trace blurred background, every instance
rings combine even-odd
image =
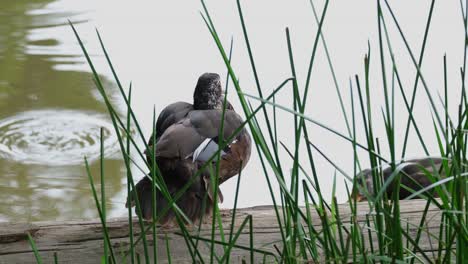
[[[99,129],[103,128],[105,139],[105,168],[108,217],[125,216],[126,173],[113,128],[102,99],[96,89],[90,71],[68,21],[75,24],[117,109],[124,115],[125,109],[99,44],[95,29],[99,30],[124,87],[133,86],[132,106],[147,137],[151,131],[153,106],[157,113],[169,103],[182,100],[190,102],[198,76],[205,72],[217,72],[226,79],[226,67],[199,12],[203,8],[198,1],[178,2],[133,1],[51,0],[1,0],[0,5],[0,221],[31,221],[93,218],[97,216],[84,166],[84,155],[90,160],[93,177],[99,184]],[[284,28],[290,28],[299,84],[303,90],[317,27],[310,1],[295,1],[241,1],[262,89],[268,94],[291,75]],[[373,96],[376,136],[381,135],[383,156],[389,156],[385,139],[385,130],[380,113],[384,103],[379,55],[376,0],[360,1],[331,1],[326,14],[323,31],[346,110],[351,111],[349,90],[355,74],[364,75],[364,54],[371,48],[371,92]],[[436,2],[422,72],[433,96],[443,93],[443,55],[448,57],[449,102],[458,102],[461,89],[459,68],[463,65],[464,34],[460,3],[454,0]],[[320,42],[313,68],[306,115],[347,135],[346,127],[324,48]],[[229,49],[230,39],[234,39],[232,63],[244,92],[257,94],[235,1],[206,1],[225,48]],[[431,1],[397,1],[390,1],[414,54],[419,55]],[[239,207],[271,204],[271,199],[255,148],[241,181]],[[353,149],[350,143],[309,123],[310,139],[349,175],[353,175]],[[406,94],[411,94],[416,73],[410,57],[385,8],[390,37]],[[422,131],[430,153],[437,156],[437,148],[427,96],[420,86],[415,106],[415,117]],[[345,177],[317,153],[317,169],[324,193],[331,192],[335,174],[338,202],[346,202]],[[279,140],[293,148],[293,120],[288,113],[278,112]],[[408,113],[397,92],[395,114],[397,121],[397,149],[400,153]],[[221,207],[232,208],[236,181],[234,177],[222,186],[225,200]],[[422,149],[412,130],[406,157],[419,157],[423,155]],[[286,88],[277,98],[277,103],[292,108],[291,88]],[[237,96],[231,89],[228,98],[240,112]],[[313,1],[320,17],[325,1]],[[284,168],[293,163],[282,149]],[[357,127],[358,139],[364,141],[363,127]],[[136,181],[144,175],[135,167],[133,171]],[[450,115],[456,116],[456,104],[451,104]],[[358,155],[365,158],[367,154],[361,150]],[[386,62],[390,63],[390,56],[385,52]]]

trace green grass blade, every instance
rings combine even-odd
[[[101,183],[101,196],[102,212],[104,221],[106,221],[106,208],[105,187],[104,166],[104,140],[103,129],[101,126],[100,131],[100,173],[101,179],[100,177]],[[105,263],[108,263],[109,258],[108,254],[108,249],[109,245],[105,239],[104,242],[104,253]]]
[[[111,245],[110,237],[108,231],[106,221],[103,215],[100,203],[99,202],[97,194],[92,176],[90,170],[88,162],[86,157],[83,159],[85,160],[85,164],[86,170],[91,187],[93,197],[96,205],[103,230],[104,240],[108,241],[107,242],[107,245]],[[110,256],[112,260],[112,263],[116,263],[116,261],[113,250],[112,246],[109,246],[109,250]]]
[[[167,235],[167,232],[165,235],[166,246],[167,260],[167,261],[169,264],[172,263],[171,256],[170,246],[169,243],[169,239]]]
[[[418,67],[422,67],[422,64],[426,45],[429,32],[430,26],[432,20],[432,16],[434,8],[435,0],[432,0],[430,9],[428,17],[426,24],[425,31],[421,47],[420,55],[419,56]],[[411,97],[411,103],[409,108],[409,112],[413,111],[414,104],[415,102],[417,89],[420,77],[418,73],[415,78],[415,81],[413,87],[413,93]],[[405,131],[405,135],[403,145],[402,153],[401,157],[405,156],[408,138],[410,126],[410,118],[408,118]]]
[[[34,240],[29,232],[27,234],[29,243],[34,254],[35,259],[37,264],[42,264],[43,262],[35,243]]]
[[[129,234],[129,246],[130,244],[129,250],[131,261],[132,264],[134,264],[135,260],[134,234],[133,231],[132,206],[128,206],[128,212]],[[131,186],[134,186],[131,170],[130,171],[127,166],[127,174],[126,172],[127,180],[127,197],[131,197]],[[131,97],[132,93],[132,85],[131,83],[129,87],[128,97],[129,107],[127,108],[130,108]],[[130,141],[128,136],[126,142],[127,143],[126,148],[128,156],[130,156]],[[127,129],[131,128],[130,127],[130,119],[127,112]]]

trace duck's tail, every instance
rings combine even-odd
[[[194,224],[201,219],[212,212],[213,203],[208,195],[204,186],[199,186],[202,188],[190,188],[180,197],[176,203],[177,205]],[[136,202],[135,198],[137,198],[141,209],[141,216],[146,220],[151,221],[153,218],[153,191],[152,180],[147,176],[146,176],[135,185],[135,190],[132,190],[127,200],[126,207],[130,206],[132,207],[136,205]],[[170,208],[169,202],[160,191],[156,189],[156,215],[159,223],[163,225],[175,222],[175,214],[173,206]],[[175,198],[178,188],[168,185],[167,187],[172,198]],[[140,216],[140,210],[135,207],[135,213]]]

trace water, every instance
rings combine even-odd
[[[41,164],[53,166],[82,164],[84,155],[91,160],[96,160],[100,154],[100,129],[103,129],[104,151],[108,154],[114,154],[117,150],[118,139],[113,131],[113,126],[106,121],[104,115],[91,112],[63,110],[53,109],[55,110],[40,110],[24,112],[3,120],[0,124],[0,136],[1,140],[0,150],[3,156],[2,158],[26,164]]]
[[[74,22],[91,55],[115,105],[121,113],[125,111],[95,35],[95,26],[99,29],[124,86],[133,85],[133,107],[145,134],[150,136],[153,107],[159,112],[168,103],[181,100],[190,102],[197,77],[204,72],[217,72],[224,76],[226,69],[217,49],[199,13],[201,6],[198,1],[157,3],[148,0],[130,4],[111,1],[93,1],[53,0],[31,1],[3,0],[0,4],[0,221],[26,221],[76,219],[97,217],[83,163],[83,155],[90,159],[93,177],[99,185],[99,129],[104,128],[106,156],[105,163],[108,212],[111,217],[125,215],[126,173],[118,151],[115,135],[103,102],[94,85],[91,74],[67,20]],[[290,1],[282,3],[267,1],[242,1],[250,38],[262,87],[267,93],[291,75],[284,28],[290,27],[300,87],[304,86],[307,69],[317,27],[308,1]],[[363,74],[363,58],[370,42],[372,48],[371,79],[376,132],[381,139],[384,156],[389,156],[380,112],[383,105],[381,72],[379,60],[375,0],[354,3],[330,1],[324,29],[340,89],[344,96],[346,108],[350,111],[349,81],[356,74]],[[461,91],[459,68],[463,61],[463,27],[458,1],[452,0],[436,5],[422,69],[434,99],[443,91],[442,56],[447,53],[449,65],[449,102],[457,102]],[[346,129],[323,48],[319,47],[313,71],[307,115],[345,134]],[[243,38],[235,1],[225,2],[209,1],[208,5],[226,48],[232,36],[234,40],[233,64],[245,92],[257,94]],[[411,3],[401,0],[391,2],[414,52],[418,56],[430,3]],[[271,197],[255,151],[241,181],[239,207],[271,204]],[[310,125],[310,139],[351,176],[353,167],[351,145],[318,127]],[[415,71],[404,45],[387,15],[390,36],[405,90],[409,94],[413,86]],[[431,154],[438,152],[432,127],[431,112],[425,92],[420,88],[414,113],[424,137]],[[316,153],[318,173],[325,193],[331,192],[335,169]],[[279,139],[289,147],[293,147],[292,119],[288,113],[279,112]],[[397,149],[399,154],[407,115],[397,89],[396,117]],[[232,207],[235,185],[235,178],[223,184],[224,207]],[[415,157],[423,155],[422,148],[413,132],[406,156]],[[337,173],[337,195],[340,202],[346,199],[344,177]],[[289,88],[277,98],[279,104],[291,106],[291,93]],[[231,89],[229,98],[237,110],[241,108]],[[283,168],[292,166],[288,156],[283,150]],[[363,127],[357,127],[358,140],[364,141]],[[143,176],[136,166],[132,169],[136,180]],[[449,107],[452,116],[456,116],[456,103]],[[316,1],[320,11],[324,3]],[[362,151],[358,154],[365,159],[366,153]]]
[[[69,33],[63,40],[57,29],[69,30],[65,24],[67,18],[79,19],[80,13],[74,10],[70,12],[48,8],[53,1],[2,1],[0,7],[0,115],[0,221],[31,221],[97,217],[84,167],[83,159],[85,155],[89,158],[94,178],[99,179],[99,167],[98,163],[100,143],[99,137],[102,126],[105,141],[106,159],[107,184],[110,212],[119,211],[123,202],[113,203],[113,198],[125,189],[122,177],[123,164],[117,154],[117,139],[104,106],[97,97],[90,74],[81,70],[66,70],[75,64],[82,65],[81,54],[69,53],[66,40],[75,45]]]

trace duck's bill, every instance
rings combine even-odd
[[[356,200],[358,202],[367,201],[367,198],[365,196],[358,193],[357,194],[353,194],[351,195],[351,199]]]
[[[130,208],[128,207],[133,208],[135,206],[135,202],[133,198],[134,197],[129,196],[131,197],[127,197],[127,200],[125,204],[125,208]]]

